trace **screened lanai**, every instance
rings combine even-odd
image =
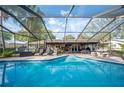
[[[89,87],[93,86],[98,87],[104,87],[108,86],[115,87],[124,86],[124,52],[124,5],[11,5],[0,5],[0,86],[24,87],[49,87],[53,86],[58,87],[58,86],[69,87]]]
[[[0,18],[0,28],[1,26],[0,34],[1,49],[5,50],[10,45],[7,45],[6,41],[10,39],[14,41],[12,48],[16,49],[14,48],[21,47],[16,43],[20,41],[23,42],[27,42],[24,46],[24,43],[22,46],[28,47],[33,44],[37,45],[37,47],[39,47],[46,42],[56,42],[54,41],[63,42],[86,42],[97,42],[97,44],[101,43],[105,43],[107,40],[111,45],[111,40],[114,39],[124,39],[124,18],[123,20],[124,14],[124,6],[122,5],[44,5],[30,6],[32,5],[22,6],[18,5],[12,6],[8,5],[6,6],[0,6],[1,15]]]

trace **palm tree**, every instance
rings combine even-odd
[[[35,31],[35,32],[40,30],[40,29],[42,26],[41,20],[40,19],[36,17],[32,17],[32,14],[28,13],[26,10],[22,9],[21,8],[17,6],[13,6],[9,5],[10,6],[0,6],[3,8],[8,11],[14,15],[25,25],[33,32]],[[30,6],[26,6],[28,7],[34,11],[38,13],[42,16],[44,14],[40,11],[39,7],[38,7],[35,5],[28,5]],[[13,19],[13,20],[17,25],[17,21]],[[7,18],[8,20],[8,17]]]
[[[6,6],[0,6],[3,8],[6,10],[7,10],[12,13],[19,15],[25,14],[24,13],[17,10],[19,9],[14,7],[16,6],[8,6],[4,5]],[[5,13],[1,11],[0,12],[0,24],[3,25],[3,21],[7,21],[9,18],[9,16]],[[5,40],[6,38],[4,34],[6,33],[3,32],[3,28],[1,27],[0,31],[1,29],[1,35],[3,46],[3,52],[5,49]],[[17,22],[15,20],[12,21]]]
[[[27,18],[22,18],[21,21],[24,25],[26,25],[33,34],[39,38],[40,38],[41,28],[43,28],[43,25],[41,21],[38,17],[29,17]],[[42,16],[43,14],[39,8],[40,7],[34,6],[36,5],[30,6],[30,5],[26,7],[28,7]],[[30,36],[30,34],[27,35]]]
[[[45,40],[49,39],[49,37],[45,31],[45,29],[43,23],[40,21],[42,20],[37,17],[30,17],[28,18],[22,19],[22,23],[24,24],[29,28],[31,32],[41,40]],[[28,7],[39,14],[39,15],[43,16],[44,15],[41,11],[38,6],[32,5],[34,6],[26,6]],[[48,30],[50,31],[48,31],[52,39],[55,39],[55,37],[52,33],[52,31]]]
[[[12,6],[11,5],[7,6],[0,6],[3,8],[16,16],[17,16],[18,19],[25,25],[29,28],[31,32],[37,36],[39,36],[40,28],[42,27],[42,23],[41,23],[40,19],[32,17],[28,17],[27,19],[27,16],[31,16],[31,14],[30,14],[26,11],[16,6]],[[2,21],[4,21],[8,20],[9,16],[8,18],[7,14],[5,14],[5,13],[1,11],[1,24],[2,26]],[[37,6],[27,6],[36,12],[40,13],[40,15],[44,15],[43,14]],[[2,35],[3,47],[3,51],[5,48],[5,44],[4,37],[2,29],[2,28],[1,26]],[[17,21],[13,19],[13,20],[17,25]],[[26,19],[25,17],[26,15]],[[5,16],[7,17],[4,17]]]

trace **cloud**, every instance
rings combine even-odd
[[[3,21],[3,25],[14,32],[17,32],[21,30],[21,26],[20,28],[18,21],[17,23],[14,23],[12,18],[7,19],[9,20]]]
[[[68,11],[61,10],[60,13],[62,16],[66,16],[68,12]]]
[[[53,31],[54,32],[58,32],[63,30],[65,26],[64,27],[64,22],[62,20],[55,18],[49,18],[46,23],[47,23],[47,28]]]
[[[50,18],[48,22],[48,23],[52,25],[56,24],[56,22],[54,18]]]
[[[57,39],[62,39],[64,35],[65,29],[65,19],[63,18],[49,18],[46,20],[46,24],[48,29],[53,31],[54,33],[55,31],[54,35],[55,35]],[[68,19],[67,32],[81,32],[85,26],[89,19],[81,18],[70,18]],[[75,38],[79,33],[74,33],[75,35],[74,34]],[[64,32],[62,33],[55,33],[57,32]],[[69,33],[67,34],[72,34],[70,33]]]
[[[61,30],[57,28],[58,29],[54,29],[54,32],[59,32]]]
[[[20,28],[18,25],[7,22],[4,22],[4,26],[13,31],[13,32],[17,32],[21,30],[21,26]]]
[[[60,13],[62,16],[66,16],[67,15],[69,11],[61,10]],[[69,15],[72,16],[72,14]]]
[[[85,26],[88,21],[88,19],[80,18],[73,18],[75,19],[70,18],[68,21],[68,24],[67,31],[76,32],[81,32],[82,30]]]

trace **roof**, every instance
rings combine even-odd
[[[114,41],[116,41],[123,42],[124,44],[124,39],[114,39]]]
[[[85,18],[85,17],[87,18],[95,16],[98,14],[105,12],[112,9],[118,9],[116,8],[120,7],[120,5],[75,5],[75,6],[69,17],[81,17]],[[50,18],[60,17],[58,18],[66,16],[71,6],[72,5],[48,5],[44,6],[40,5],[42,6],[39,5],[39,6],[41,10],[42,12],[43,10],[44,16],[42,17],[52,17]],[[119,14],[124,10],[120,10],[119,12],[110,13],[109,15],[105,15],[99,16],[97,17],[113,17],[122,15],[123,14]],[[61,11],[61,15],[60,13]]]
[[[28,43],[31,44],[36,44],[41,43],[39,44],[44,44],[44,41],[36,41]]]
[[[13,6],[7,5],[8,6],[1,5],[0,8],[0,10],[7,14],[9,18],[6,22],[7,23],[2,23],[5,25],[0,25],[5,31],[13,34],[17,34],[17,32],[21,29],[19,28],[24,28],[30,35],[25,34],[27,35],[24,36],[34,38],[37,40],[42,40],[39,36],[40,32],[36,33],[31,31],[30,30],[27,25],[23,24],[21,20],[21,19],[25,18],[39,18],[42,24],[43,24],[43,28],[45,29],[45,34],[46,32],[48,36],[51,41],[53,40],[52,36],[50,34],[49,30],[51,30],[53,34],[57,37],[58,41],[61,38],[62,41],[59,42],[74,42],[76,41],[71,41],[63,40],[63,37],[70,35],[74,36],[78,43],[83,41],[78,41],[82,35],[87,36],[85,37],[89,40],[83,42],[95,42],[91,40],[96,38],[99,34],[104,33],[105,33],[104,36],[101,36],[97,39],[100,40],[105,36],[113,32],[114,30],[115,32],[117,28],[124,24],[123,15],[124,17],[124,5],[39,5],[35,7],[39,8],[42,13],[41,15],[38,11],[35,11],[38,9],[33,10],[30,6],[23,5],[21,6],[17,5]],[[12,19],[14,19],[20,25],[12,23]],[[18,16],[16,12],[16,10],[19,14]],[[54,21],[53,19],[54,17]]]
[[[20,44],[26,44],[28,42],[17,41],[16,39],[16,43],[14,40],[5,40],[5,43],[10,44],[15,44],[13,43]]]
[[[96,40],[92,41],[87,42],[87,40],[77,40],[79,41],[71,40],[65,40],[67,41],[59,40],[54,40],[52,41],[46,41],[47,44],[56,44],[54,43],[58,44],[69,43],[98,43],[98,41],[94,41]]]
[[[124,44],[124,39],[114,39],[112,40],[111,40],[111,44],[112,43],[120,44]],[[110,42],[110,41],[108,41],[106,42],[104,43],[110,43]]]

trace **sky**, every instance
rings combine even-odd
[[[96,14],[102,12],[100,11],[105,11],[109,9],[116,7],[114,6],[76,6],[70,15],[71,16],[83,16],[90,17],[95,15]],[[68,18],[67,28],[66,32],[76,32],[78,33],[67,33],[73,35],[75,38],[80,34],[77,32],[81,32],[88,22],[90,18]],[[69,11],[70,7],[69,4],[67,7],[66,5],[60,6],[49,6],[41,5],[43,6],[38,6],[40,9],[44,14],[44,15],[49,16],[66,16]],[[54,32],[65,32],[65,18],[46,18],[42,19],[46,22],[45,23],[48,30],[52,30]],[[17,31],[21,30],[21,27],[19,25],[19,24],[14,23],[12,20],[12,18],[9,18],[9,20],[5,22],[4,23],[5,26],[10,29],[14,32],[19,32]],[[64,37],[64,33],[54,33],[54,34],[56,37],[56,39],[62,39]]]
[[[3,21],[3,24],[7,28],[13,31],[13,32],[17,32],[21,30],[21,28],[18,22],[17,22],[16,21],[14,22],[13,19],[10,16],[9,19],[5,21]],[[15,22],[16,22],[16,23]]]
[[[50,19],[45,19],[47,28],[50,30],[51,30],[55,32],[64,32],[62,33],[53,33],[56,35],[56,39],[62,39],[64,37],[65,27],[65,19],[63,18],[48,18]],[[66,32],[70,32],[70,33],[67,34],[70,34],[75,37],[78,37],[76,36],[80,33],[77,32],[83,32],[82,31],[83,29],[89,20],[89,18],[69,18],[68,20]],[[74,32],[76,32],[78,33],[74,33]],[[71,32],[73,32],[72,34]]]

